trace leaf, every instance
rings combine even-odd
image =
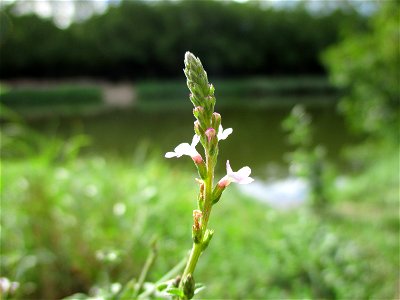
[[[132,299],[133,295],[137,294],[136,293],[136,289],[135,287],[136,281],[135,277],[128,282],[118,296],[118,299],[122,300],[127,299]]]
[[[201,284],[197,284],[195,285],[199,287],[196,287],[194,291],[194,295],[196,295],[200,292],[206,288],[206,286],[200,283]]]
[[[162,282],[164,283],[161,283],[157,285],[157,289],[158,291],[162,291],[166,289],[167,288],[169,284],[166,282]]]
[[[184,297],[184,294],[182,290],[178,288],[170,288],[166,290],[167,293],[173,295],[179,296],[180,297]]]

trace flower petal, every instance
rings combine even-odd
[[[225,140],[233,131],[233,129],[232,128],[228,128],[224,130],[221,124],[219,127],[217,138],[218,136],[218,140]]]
[[[194,147],[199,143],[200,139],[200,135],[199,137],[196,133],[193,137],[191,145],[191,147],[195,148]]]
[[[231,182],[233,182],[241,184],[246,184],[250,183],[254,181],[254,179],[248,176],[251,174],[251,169],[247,166],[246,166],[242,168],[238,171],[237,172],[233,172],[230,165],[229,160],[226,162],[227,175],[222,178]]]
[[[191,156],[193,151],[192,152],[192,147],[187,143],[182,143],[178,145],[174,150],[178,158],[182,156],[183,155],[187,155]]]
[[[251,173],[251,169],[247,166],[246,166],[242,168],[236,172],[239,176],[243,178],[245,177],[249,177],[249,176]]]
[[[254,179],[250,177],[247,177],[243,179],[237,182],[237,183],[242,184],[248,184],[254,181]]]
[[[165,158],[169,158],[176,157],[177,156],[175,152],[168,152],[165,154]]]
[[[233,173],[233,171],[230,165],[229,159],[228,161],[227,159],[226,166],[227,174],[229,177],[229,174]]]

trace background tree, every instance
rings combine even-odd
[[[3,12],[9,22],[5,32],[7,38],[3,39],[0,51],[1,77],[48,77],[93,76],[109,78],[132,78],[181,76],[181,71],[174,66],[181,65],[181,55],[188,49],[197,53],[209,65],[209,72],[217,76],[279,75],[296,74],[324,74],[324,69],[317,56],[327,47],[338,41],[343,26],[358,26],[366,20],[354,10],[339,8],[321,13],[312,12],[303,5],[282,9],[264,6],[262,2],[252,1],[245,3],[218,1],[121,1],[120,5],[110,5],[103,15],[94,15],[86,21],[75,23],[62,31],[49,20],[43,20],[36,16],[18,16],[13,13],[13,7],[4,7]]]
[[[400,4],[396,1],[386,1],[377,14],[369,21],[368,32],[357,32],[347,36],[342,42],[325,53],[324,60],[330,71],[332,82],[340,88],[345,89],[346,93],[340,104],[340,108],[350,122],[354,129],[378,137],[393,140],[398,140],[400,85],[400,28]]]

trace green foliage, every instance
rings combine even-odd
[[[399,53],[400,33],[399,20],[400,4],[396,1],[386,1],[381,3],[379,11],[370,20],[367,33],[354,33],[348,36],[339,44],[330,49],[324,56],[325,62],[330,69],[332,82],[345,90],[346,94],[339,103],[339,107],[348,121],[354,129],[366,135],[367,139],[362,145],[347,151],[347,157],[356,176],[350,177],[343,196],[362,202],[375,203],[392,206],[398,212],[399,168],[398,143],[399,139],[400,89],[399,81],[400,75],[400,58]]]
[[[355,129],[378,137],[398,140],[400,92],[399,78],[400,74],[400,65],[399,46],[400,40],[399,13],[400,7],[398,1],[386,1],[381,4],[380,9],[370,21],[368,32],[361,33],[357,32],[347,36],[341,43],[331,48],[324,56],[325,63],[330,70],[333,83],[339,87],[344,88],[347,92],[341,103],[340,107],[349,121]]]
[[[1,275],[19,282],[20,286],[13,299],[54,299],[76,293],[72,299],[87,299],[87,295],[108,297],[122,292],[131,293],[135,283],[145,262],[151,235],[159,234],[159,254],[147,280],[154,282],[186,254],[183,250],[189,247],[187,228],[192,224],[191,216],[186,214],[196,203],[189,201],[195,191],[192,179],[196,175],[168,167],[157,158],[148,157],[145,162],[139,151],[132,161],[95,156],[79,156],[65,149],[78,148],[78,142],[43,139],[41,143],[36,138],[33,147],[22,156],[18,154],[2,156],[2,179],[0,187],[2,200],[1,221]],[[353,215],[342,215],[343,219],[325,219],[323,225],[316,217],[301,210],[285,212],[276,211],[243,196],[235,190],[228,190],[224,196],[224,204],[214,208],[212,225],[218,234],[199,264],[197,276],[210,279],[201,299],[222,298],[238,299],[249,298],[319,298],[338,299],[393,298],[397,282],[394,274],[397,270],[398,244],[393,243],[397,234],[393,226],[390,230],[377,225],[382,221],[356,223]],[[18,149],[18,144],[10,144],[21,139],[29,142],[29,131],[24,133],[22,126],[20,138],[11,140],[8,149]],[[14,131],[5,131],[2,135],[2,144],[6,135]],[[144,286],[152,288],[147,281]]]
[[[326,158],[326,149],[321,145],[315,145],[313,134],[312,120],[310,116],[302,105],[296,105],[292,110],[289,116],[282,122],[282,126],[288,133],[288,142],[296,149],[286,155],[289,162],[292,175],[301,177],[307,180],[310,190],[310,194],[309,199],[313,208],[317,211],[326,210],[328,203],[333,197],[333,184],[334,174],[332,166],[328,162]]]
[[[74,24],[65,30],[60,30],[49,21],[33,15],[17,16],[12,13],[12,7],[4,8],[2,20],[8,25],[3,27],[4,33],[1,40],[1,77],[39,76],[46,77],[52,76],[91,75],[112,78],[137,78],[161,76],[166,77],[181,75],[181,70],[175,67],[181,65],[181,56],[188,49],[198,54],[207,65],[209,72],[216,75],[237,76],[260,74],[318,74],[324,71],[317,57],[321,51],[338,40],[342,26],[357,26],[365,20],[353,10],[336,10],[318,16],[300,6],[284,10],[264,6],[262,2],[251,1],[244,3],[220,1],[121,1],[118,5],[112,4],[104,15],[96,15],[84,22]]]
[[[56,87],[36,88],[27,88],[10,89],[2,94],[0,99],[0,103],[13,108],[20,107],[52,106],[63,105],[81,105],[100,104],[102,101],[102,96],[101,89],[97,87],[81,86],[61,85]]]
[[[41,73],[45,76],[56,73],[59,68],[63,65],[63,59],[60,54],[65,53],[70,47],[64,37],[63,31],[59,29],[48,19],[42,19],[33,14],[21,16],[16,16],[11,13],[11,9],[3,8],[1,12],[1,22],[6,26],[2,26],[2,34],[0,39],[1,59],[1,78],[5,75],[14,76],[18,75],[31,76]]]
[[[212,83],[219,88],[216,92],[219,107],[230,107],[237,106],[250,108],[256,106],[270,105],[276,107],[293,105],[293,103],[303,102],[312,104],[317,103],[320,105],[326,104],[330,104],[335,101],[337,92],[329,83],[326,78],[320,77],[303,77],[299,78],[291,77],[280,78],[266,77],[254,77],[256,78],[215,80]],[[139,103],[142,108],[176,108],[183,107],[187,102],[187,90],[180,80],[169,80],[167,81],[144,81],[138,82],[135,86]]]

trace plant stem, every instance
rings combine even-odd
[[[202,222],[202,235],[203,237],[207,227],[208,221],[210,216],[212,205],[212,189],[213,183],[214,167],[212,161],[210,157],[207,152],[206,158],[207,168],[207,177],[203,184],[205,185],[204,192],[204,207],[202,213],[203,213]],[[202,243],[193,243],[192,249],[186,266],[181,279],[185,278],[189,274],[193,274],[197,264],[200,254],[202,253],[203,247]]]
[[[178,264],[161,278],[156,282],[154,286],[142,292],[138,297],[138,299],[146,299],[156,291],[157,287],[157,285],[169,280],[181,272],[181,271],[185,266],[187,258],[185,256]]]
[[[202,251],[202,245],[198,243],[193,243],[192,249],[188,260],[184,271],[182,277],[183,278],[184,278],[189,274],[193,274],[194,271],[199,257]]]
[[[135,296],[136,297],[138,296],[142,288],[148,273],[156,258],[157,254],[156,248],[155,241],[152,242],[151,250],[147,258],[144,266],[142,270],[137,284]]]

